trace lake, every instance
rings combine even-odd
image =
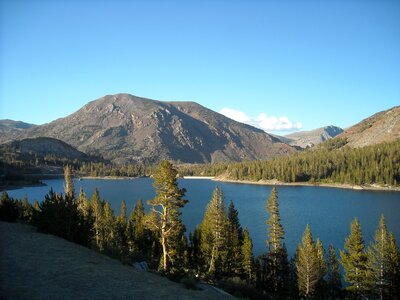
[[[331,243],[337,248],[343,249],[344,242],[349,233],[351,221],[356,217],[360,220],[365,240],[368,245],[371,240],[378,225],[380,214],[384,213],[389,231],[393,231],[398,242],[400,241],[400,192],[353,190],[321,187],[303,186],[277,186],[282,222],[286,233],[285,240],[290,257],[292,256],[303,234],[306,224],[310,225],[314,238],[318,237],[322,240],[325,250]],[[216,185],[223,189],[227,208],[231,199],[239,212],[240,223],[243,227],[247,226],[253,239],[254,253],[257,255],[266,251],[265,241],[267,228],[265,222],[268,216],[265,210],[266,200],[269,196],[272,186],[228,183],[202,179],[179,179],[179,186],[187,189],[186,198],[190,201],[183,209],[182,219],[188,231],[192,231],[202,220],[206,206]],[[116,214],[119,214],[120,204],[123,199],[126,201],[129,214],[139,197],[145,201],[155,197],[151,178],[113,180],[93,179],[75,180],[75,188],[77,193],[82,185],[89,198],[96,186],[101,197],[109,201]],[[43,180],[48,186],[30,187],[7,191],[11,197],[21,198],[26,194],[30,202],[42,200],[51,187],[57,192],[63,192],[64,182],[61,178],[52,180]]]

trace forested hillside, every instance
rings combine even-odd
[[[362,185],[363,184],[373,184],[393,186],[398,186],[400,182],[400,140],[390,143],[386,143],[360,148],[351,148],[347,146],[341,147],[347,142],[342,139],[333,139],[324,143],[319,149],[310,150],[292,155],[287,157],[277,158],[266,161],[253,161],[237,163],[227,163],[206,165],[191,167],[185,166],[181,168],[181,173],[188,175],[223,176],[228,179],[237,180],[249,180],[254,181],[275,179],[284,182],[302,182],[341,183]]]

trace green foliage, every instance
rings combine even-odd
[[[200,225],[197,225],[193,233],[191,231],[189,234],[189,245],[188,252],[189,260],[189,264],[195,273],[198,274],[200,270],[203,266],[204,264],[200,249],[201,233],[201,229]]]
[[[396,298],[397,294],[395,288],[399,281],[399,258],[398,249],[392,233],[389,233],[386,227],[384,216],[382,215],[373,241],[367,251],[369,265],[372,269],[373,279],[373,286],[375,294],[379,296],[382,299]]]
[[[73,198],[56,193],[51,190],[45,197],[45,198],[39,205],[39,211],[35,219],[36,224],[39,231],[56,235],[76,243],[84,245],[88,245],[89,239],[90,224],[87,223],[84,218],[79,212],[76,203]]]
[[[83,175],[97,177],[111,176],[124,177],[132,177],[147,176],[152,174],[155,169],[151,166],[140,164],[116,165],[105,162],[84,162],[79,165],[79,172]]]
[[[336,137],[338,138],[330,139],[321,144],[320,146],[328,150],[333,150],[341,148],[347,144],[348,143],[347,138],[340,138]]]
[[[99,224],[99,235],[101,250],[114,256],[117,249],[115,244],[116,240],[116,226],[115,222],[114,213],[110,206],[110,202],[105,202],[103,206],[102,213]]]
[[[371,270],[368,263],[368,258],[365,252],[365,244],[362,235],[361,226],[357,218],[352,223],[349,237],[346,240],[344,250],[340,252],[341,260],[345,274],[345,279],[349,285],[345,288],[349,291],[356,297],[364,296],[369,293],[372,284],[371,279]]]
[[[369,265],[372,269],[373,275],[373,280],[375,292],[382,298],[387,295],[388,283],[388,274],[390,263],[388,257],[388,249],[389,245],[388,234],[384,218],[382,214],[379,224],[378,228],[375,234],[374,239],[367,251]]]
[[[96,248],[100,250],[100,251],[103,250],[103,244],[100,238],[100,231],[102,219],[103,212],[103,204],[100,198],[97,188],[95,188],[90,200],[90,212],[93,217],[93,229],[94,241],[93,241]]]
[[[400,140],[396,140],[398,141],[359,148],[342,147],[338,149],[334,149],[331,147],[323,146],[285,157],[281,157],[266,161],[254,161],[235,163],[226,163],[186,166],[182,169],[182,173],[190,173],[193,175],[203,175],[214,176],[223,175],[229,179],[238,180],[248,180],[252,181],[265,180],[278,180],[284,182],[339,183],[344,184],[374,184],[396,186],[400,185]],[[330,143],[336,143],[341,140],[332,139]]]
[[[172,267],[177,268],[182,261],[184,252],[182,238],[185,228],[180,219],[180,210],[188,201],[183,199],[186,190],[178,188],[177,176],[178,172],[169,161],[162,161],[159,166],[154,175],[154,181],[153,185],[156,192],[155,198],[148,203],[152,206],[153,217],[147,219],[148,228],[158,232],[163,251],[162,262],[162,270],[166,273],[170,272]]]
[[[341,298],[341,291],[342,287],[341,278],[340,267],[339,262],[336,255],[336,250],[331,244],[328,249],[328,254],[326,264],[326,275],[327,297],[329,299],[336,299]]]
[[[17,201],[9,197],[9,195],[5,192],[3,192],[1,196],[0,203],[0,220],[1,220],[9,222],[15,222],[19,216],[19,212],[18,205]]]
[[[75,193],[73,179],[72,170],[71,166],[67,165],[64,168],[65,189],[65,195],[71,198],[73,198],[75,197]]]
[[[302,238],[302,244],[298,246],[296,262],[296,271],[299,294],[306,298],[310,298],[314,296],[317,291],[318,285],[321,279],[321,258],[318,252],[316,245],[313,240],[311,232],[308,224]]]
[[[242,258],[241,245],[243,241],[243,231],[239,221],[238,212],[235,207],[232,200],[228,209],[228,213],[227,217],[228,221],[227,242],[227,255],[224,268],[225,272],[229,274],[235,274],[237,275],[241,273],[242,265],[241,267]]]
[[[241,248],[242,256],[242,268],[245,278],[251,282],[254,276],[254,263],[253,250],[253,246],[251,238],[248,230],[246,226],[243,232],[243,243]]]
[[[77,204],[79,212],[87,219],[91,219],[91,215],[90,204],[84,191],[82,187],[80,189],[79,195],[77,199]]]
[[[268,227],[268,234],[267,247],[270,252],[278,252],[283,246],[282,242],[284,238],[284,230],[281,224],[278,200],[278,194],[275,186],[274,188],[273,186],[270,196],[267,200],[266,209],[270,216],[266,223],[267,223]]]
[[[265,263],[263,273],[265,273],[264,277],[263,284],[268,290],[277,295],[284,294],[287,288],[289,272],[289,268],[286,249],[283,242],[284,238],[284,230],[281,224],[278,199],[278,192],[274,186],[266,203],[266,210],[269,214],[269,218],[266,222],[268,227],[267,234],[268,238],[266,242],[267,246],[267,252],[265,256]]]
[[[393,297],[393,299],[400,299],[400,283],[399,285],[400,279],[400,254],[399,249],[396,243],[393,233],[389,233],[389,241],[387,251],[387,258],[389,261],[389,267],[387,275],[388,285],[389,291],[389,295]]]
[[[217,187],[214,190],[212,197],[206,209],[203,220],[201,224],[201,233],[200,248],[205,265],[204,267],[208,274],[219,275],[223,272],[222,268],[227,258],[227,250],[228,229],[229,223],[226,214],[226,210],[222,190]]]
[[[155,238],[151,235],[151,231],[145,227],[145,212],[143,203],[141,199],[139,199],[131,213],[127,223],[126,231],[128,251],[130,257],[139,260],[145,259],[149,260],[151,256],[150,254],[151,250],[151,240]]]

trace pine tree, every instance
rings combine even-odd
[[[389,233],[389,245],[387,250],[387,254],[389,262],[388,276],[389,296],[393,299],[400,299],[400,283],[399,285],[400,279],[400,254],[399,249],[396,243],[393,233]]]
[[[22,198],[21,206],[21,210],[19,218],[24,221],[30,223],[32,222],[33,216],[33,208],[31,204],[28,201],[26,194],[25,193],[23,200]]]
[[[0,220],[3,220],[9,222],[15,222],[17,219],[19,215],[19,210],[16,202],[13,198],[9,197],[8,193],[3,191],[1,196],[0,203]]]
[[[126,234],[127,236],[128,250],[131,255],[136,256],[144,256],[148,249],[146,249],[147,244],[146,242],[147,238],[145,226],[145,214],[144,207],[143,203],[141,199],[139,199],[136,205],[129,218],[127,225],[127,230]]]
[[[100,223],[100,231],[99,229],[100,237],[100,244],[103,245],[103,249],[107,252],[111,254],[114,254],[116,249],[115,240],[116,235],[116,231],[114,219],[114,214],[109,202],[108,201],[103,205],[102,215]]]
[[[352,222],[350,234],[345,243],[345,249],[340,252],[341,260],[345,274],[345,279],[348,284],[346,288],[349,291],[357,298],[367,293],[370,287],[371,272],[368,265],[368,258],[365,252],[365,247],[360,224],[357,218]]]
[[[227,249],[227,237],[228,221],[226,215],[225,207],[222,190],[217,187],[214,190],[212,197],[207,207],[201,226],[201,236],[200,247],[204,263],[208,273],[211,274],[221,273],[221,266],[217,263],[226,261]]]
[[[84,191],[82,185],[80,188],[79,195],[77,199],[77,203],[78,209],[83,216],[87,219],[89,217],[90,213],[90,204]]]
[[[283,242],[284,238],[284,230],[281,224],[280,214],[278,200],[278,194],[276,188],[273,186],[270,196],[267,201],[266,205],[266,209],[270,216],[266,223],[268,226],[268,233],[266,261],[266,284],[268,289],[275,293],[285,292],[288,281],[289,271],[289,266],[286,249]]]
[[[127,213],[126,202],[122,199],[120,211],[120,215],[115,219],[115,234],[116,232],[115,241],[115,245],[120,256],[124,256],[126,254],[127,248],[127,238],[126,234],[127,224]]]
[[[243,231],[239,221],[238,212],[235,207],[231,200],[228,210],[228,220],[227,243],[227,256],[225,270],[228,274],[239,274],[241,269],[241,263],[242,259],[241,246],[243,238]]]
[[[389,238],[384,218],[382,214],[378,227],[378,228],[375,234],[374,239],[367,251],[368,257],[369,262],[373,272],[373,280],[377,294],[379,295],[380,299],[386,298],[388,291],[388,276],[390,265],[388,254],[389,244]]]
[[[268,229],[268,233],[267,248],[272,252],[278,252],[282,246],[282,242],[284,238],[284,232],[283,227],[280,222],[280,216],[278,200],[278,195],[277,191],[275,187],[273,187],[270,196],[267,201],[266,208],[267,212],[269,213],[270,217],[267,221]]]
[[[71,198],[75,198],[75,193],[73,179],[72,172],[72,168],[68,165],[67,164],[64,168],[65,189],[65,195],[70,197]]]
[[[122,200],[120,210],[120,215],[118,217],[119,222],[125,227],[127,222],[127,209],[125,200]]]
[[[309,226],[307,225],[306,229],[302,238],[302,244],[298,246],[297,254],[296,267],[296,271],[299,293],[306,298],[312,297],[316,291],[317,285],[320,279],[320,261],[312,236]]]
[[[317,237],[315,244],[315,248],[317,255],[318,260],[319,280],[317,284],[317,295],[318,293],[321,298],[326,298],[325,295],[326,283],[324,279],[327,269],[327,267],[325,259],[325,251],[322,244],[321,240]]]
[[[253,246],[248,229],[246,227],[243,232],[243,243],[241,248],[242,256],[242,268],[243,272],[247,279],[251,281],[253,279],[254,267]]]
[[[149,219],[150,223],[147,225],[151,228],[159,231],[163,253],[162,260],[162,268],[165,273],[169,272],[172,263],[172,266],[176,258],[173,254],[177,255],[182,252],[176,250],[182,245],[176,241],[181,241],[185,229],[180,219],[180,210],[188,201],[183,199],[186,190],[178,188],[177,175],[177,171],[169,161],[162,161],[159,166],[154,175],[154,183],[153,185],[156,191],[156,197],[148,203],[152,206],[152,211],[158,215],[157,218],[153,218]]]
[[[93,218],[93,224],[95,243],[96,247],[100,250],[102,250],[103,246],[100,239],[100,230],[102,219],[103,212],[103,207],[102,202],[100,199],[99,193],[97,189],[98,188],[95,188],[90,200],[90,207]]]
[[[336,250],[331,244],[328,249],[327,266],[327,274],[326,278],[327,288],[327,298],[330,299],[337,299],[341,297],[341,288],[342,288],[340,268],[339,262],[336,255]]]
[[[201,234],[201,230],[200,225],[197,225],[193,233],[190,232],[189,236],[190,250],[189,256],[190,258],[190,264],[195,271],[198,273],[203,265],[202,260],[200,248]]]

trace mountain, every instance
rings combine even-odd
[[[76,112],[64,118],[58,119],[50,123],[33,127],[21,132],[17,135],[0,137],[0,143],[11,139],[33,137],[52,137],[63,141],[86,153],[100,155],[117,163],[134,162],[156,162],[162,159],[169,159],[177,162],[200,163],[204,162],[233,161],[264,159],[289,154],[295,152],[294,148],[283,143],[261,130],[251,126],[237,122],[202,106],[194,102],[166,102],[147,99],[125,94],[116,94],[103,97],[89,103]]]
[[[400,106],[396,106],[392,108],[375,114],[365,119],[353,126],[347,129],[341,134],[336,137],[339,138],[347,139],[347,144],[351,147],[360,147],[377,144],[384,142],[390,142],[400,138]]]
[[[312,147],[321,143],[338,135],[344,131],[339,127],[334,126],[330,125],[332,126],[327,126],[316,129],[309,131],[302,131],[290,134],[285,136],[281,138],[282,141],[290,145],[294,146],[298,146],[304,148]]]
[[[73,160],[88,161],[90,160],[88,156],[84,153],[76,149],[70,145],[62,141],[52,138],[42,137],[37,138],[30,138],[19,140],[14,141],[6,143],[0,145],[0,154],[3,160],[7,161],[7,156],[13,155],[16,159],[20,159],[23,157],[38,157],[42,158],[51,156],[55,158],[68,160],[73,161]]]
[[[6,119],[4,120],[0,120],[0,136],[8,136],[12,137],[17,135],[22,131],[33,127],[36,126],[36,125],[23,122]]]

